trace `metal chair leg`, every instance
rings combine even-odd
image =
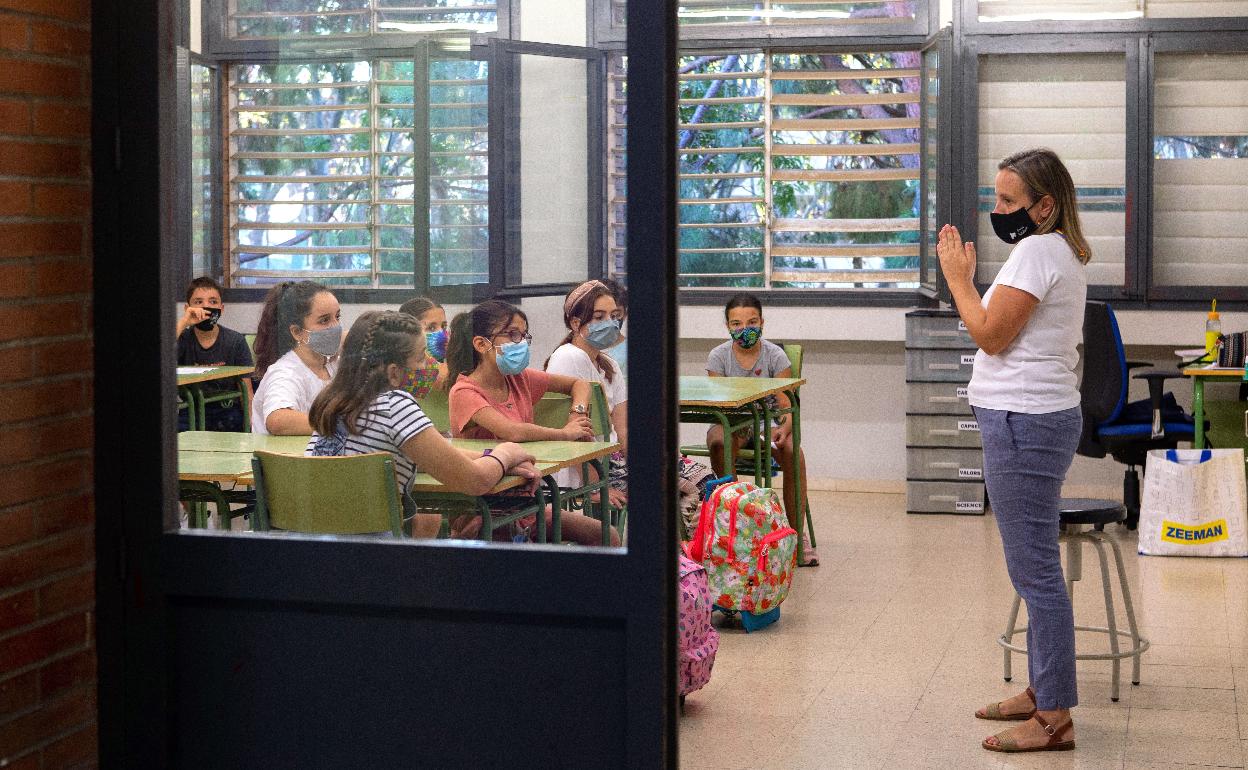
[[[1141,656],[1143,651],[1148,648],[1149,642],[1142,640],[1139,634],[1124,563],[1119,544],[1113,538],[1106,538],[1110,544],[1115,561],[1125,610],[1133,647],[1137,651],[1133,658],[1132,685],[1139,686],[1141,678]]]
[[[1003,637],[1007,644],[1012,644],[1013,637],[1017,632],[1017,619],[1021,604],[1021,597],[1016,593],[1012,603],[1007,622],[1006,631]],[[1012,679],[1012,650],[1008,647],[1004,647],[1003,652],[1004,656],[1003,663],[1004,680],[1009,683]]]
[[[1120,693],[1120,676],[1121,660],[1118,656],[1120,650],[1118,637],[1117,624],[1107,559],[1104,549],[1104,545],[1100,538],[1090,535],[1086,535],[1087,539],[1091,541],[1096,550],[1101,574],[1107,619],[1107,624],[1112,660],[1112,670],[1111,701],[1118,702]]]

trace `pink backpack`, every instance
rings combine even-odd
[[[748,633],[778,620],[780,606],[789,591],[796,562],[798,537],[796,531],[790,527],[776,492],[769,488],[760,488],[748,482],[734,482],[718,485],[704,502],[696,532],[690,544],[689,555],[707,569],[709,585],[715,608],[730,614],[739,612],[744,628]]]
[[[719,643],[719,636],[711,621],[712,607],[705,568],[681,553],[679,557],[678,678],[678,691],[683,705],[684,696],[705,686],[709,681]]]

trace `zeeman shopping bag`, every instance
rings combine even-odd
[[[1206,556],[1248,556],[1248,493],[1245,482],[1243,449],[1178,450],[1153,450],[1148,453],[1139,526],[1139,553],[1151,555]]]

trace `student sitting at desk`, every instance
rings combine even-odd
[[[218,324],[224,308],[221,293],[221,287],[211,278],[205,276],[193,279],[187,287],[185,312],[177,323],[177,365],[182,366],[238,366],[249,367],[253,365],[251,352],[243,334]],[[237,432],[243,430],[243,416],[238,403],[233,401],[208,403],[205,407],[206,430]],[[233,389],[233,383],[207,383],[200,386],[207,394],[215,391]],[[179,411],[179,431],[187,429],[188,414]]]
[[[399,308],[399,312],[407,314],[417,319],[421,326],[426,338],[426,355],[439,371],[437,386],[444,386],[447,376],[446,358],[448,335],[448,324],[445,309],[433,300],[422,296],[404,302]]]
[[[563,308],[565,324],[570,331],[563,341],[546,362],[545,371],[601,384],[610,414],[611,434],[603,439],[620,442],[620,450],[610,458],[611,485],[608,497],[612,505],[618,507],[627,505],[627,472],[625,464],[627,452],[627,383],[618,363],[605,353],[619,341],[621,314],[612,291],[602,281],[592,280],[583,283],[566,296]],[[562,487],[579,487],[582,483],[580,469],[570,468],[555,476]]]
[[[373,311],[363,314],[352,326],[344,342],[342,363],[333,380],[316,396],[308,417],[314,429],[307,453],[318,456],[341,456],[386,451],[394,456],[395,477],[404,493],[419,469],[446,485],[449,491],[480,496],[495,486],[506,474],[519,475],[536,482],[539,478],[531,455],[516,443],[502,443],[486,454],[455,449],[434,429],[417,402],[433,385],[437,370],[426,366],[425,337],[421,325],[407,314],[391,311]],[[436,537],[441,516],[419,514],[412,531],[415,536]]]
[[[783,348],[763,338],[763,316],[761,302],[754,294],[739,293],[730,298],[725,308],[726,326],[731,339],[714,348],[709,354],[706,368],[708,376],[781,378],[792,377],[791,364]],[[782,415],[770,427],[773,453],[783,472],[784,506],[791,525],[796,529],[803,509],[794,500],[794,486],[788,482],[799,460],[803,493],[807,490],[804,453],[799,457],[794,457],[791,415]],[[708,431],[707,442],[715,473],[721,477],[730,469],[723,468],[724,435],[722,427],[714,426]],[[807,533],[803,531],[803,552],[806,559],[798,566],[818,566],[818,558]],[[770,409],[789,408],[789,398],[783,394],[768,397]],[[745,443],[748,437],[742,430],[732,436],[734,455]]]
[[[529,368],[531,337],[526,316],[519,308],[500,300],[489,300],[455,317],[451,326],[447,360],[449,371],[449,411],[452,435],[458,437],[515,441],[592,441],[593,433],[588,414],[590,391],[588,382],[569,376],[549,373]],[[547,391],[569,394],[573,405],[564,428],[550,428],[534,424],[535,405]],[[593,545],[601,543],[601,523],[587,516],[566,512],[561,515],[563,535],[578,543]],[[612,545],[619,545],[618,534],[611,530]]]
[[[255,339],[256,375],[260,380],[252,405],[251,425],[253,433],[279,435],[308,435],[313,432],[307,416],[313,401],[333,377],[338,365],[338,354],[341,343],[340,307],[336,297],[323,285],[310,281],[284,282],[273,287],[266,297]]]

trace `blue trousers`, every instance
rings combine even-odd
[[[1028,616],[1027,644],[1029,677],[1039,710],[1065,709],[1077,705],[1074,617],[1064,582],[1059,543],[1059,506],[1061,488],[1079,440],[1082,423],[1079,407],[1046,414],[1031,414],[974,407],[984,449],[984,477],[988,495],[1001,536],[1008,573],[1015,590],[1026,604]]]

